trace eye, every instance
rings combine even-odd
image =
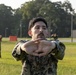
[[[39,29],[41,27],[37,26],[36,25],[35,29]]]
[[[44,25],[43,27],[44,31],[46,28]]]

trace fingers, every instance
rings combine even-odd
[[[40,43],[46,46],[51,46],[51,42],[46,40],[42,40],[41,42],[40,40]]]
[[[40,44],[39,43],[38,48],[35,52],[37,53],[41,52],[43,47],[42,48],[42,44]]]
[[[36,41],[38,40],[32,41],[33,40],[29,41],[28,41],[24,43],[24,47],[35,45],[37,44]]]
[[[38,54],[39,57],[44,56],[47,54],[43,52],[43,53]]]
[[[39,44],[42,39],[40,38],[39,38],[34,41],[34,42]]]
[[[27,45],[32,45],[40,42],[40,39],[35,39],[37,40],[32,40],[25,43]]]
[[[26,48],[26,46],[28,46],[37,44],[41,43],[42,44],[47,44],[47,41],[45,40],[43,40],[39,38],[39,39],[28,41],[25,43],[24,43]]]
[[[32,55],[37,56],[39,56],[39,54],[35,52],[33,52]]]
[[[52,43],[46,40],[37,39],[33,41],[34,40],[32,40],[25,43],[25,48],[27,49],[27,53],[31,55],[37,56],[41,57],[39,56],[44,56],[48,54],[50,51],[52,45],[50,44]],[[27,46],[27,47],[26,48],[26,46]]]
[[[47,54],[42,52],[38,53],[35,52],[30,55],[39,56],[40,57],[41,56],[45,56]]]

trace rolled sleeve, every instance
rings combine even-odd
[[[21,41],[18,43],[17,44],[14,48],[12,52],[12,56],[18,61],[19,60],[23,60],[26,56],[26,54],[23,50],[22,52],[21,46],[24,42],[25,41]]]
[[[52,51],[53,56],[54,55],[56,59],[62,60],[65,54],[65,45],[61,42],[57,42],[55,41],[56,46]]]

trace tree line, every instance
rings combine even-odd
[[[76,28],[76,13],[75,13],[73,8],[72,7],[71,3],[67,0],[62,3],[61,1],[55,2],[53,2],[49,0],[31,0],[33,1],[26,2],[22,4],[20,8],[14,9],[13,9],[9,6],[3,5],[5,4],[0,4],[0,35],[4,36],[2,37],[7,37],[11,35],[14,35],[20,37],[28,37],[27,31],[28,33],[28,28],[29,20],[35,17],[43,17],[47,20],[49,28],[50,33],[52,34],[56,33],[59,37],[70,37],[71,35],[71,19],[73,19],[73,30],[75,30]]]

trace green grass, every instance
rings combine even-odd
[[[2,55],[1,53],[2,58],[0,58],[0,75],[20,75],[22,67],[21,63],[19,60],[18,62],[14,60],[14,59],[11,54],[14,46],[15,46],[16,42],[11,42],[7,39],[5,38],[3,39],[1,44],[2,48],[1,51],[2,49]],[[65,46],[66,44],[65,56],[63,60],[59,60],[58,65],[58,75],[76,75],[76,43],[69,43],[65,42],[67,43],[64,42]]]
[[[58,75],[76,75],[76,43],[65,43],[66,47],[65,55],[63,60],[61,61],[59,61],[58,66]]]
[[[7,40],[4,40],[3,38],[2,42],[1,46],[2,44],[2,48],[1,51],[2,49],[1,53],[2,52],[0,60],[0,75],[20,75],[21,69],[21,62],[19,62],[15,61],[11,54],[14,46],[15,46],[16,42],[11,42]]]

